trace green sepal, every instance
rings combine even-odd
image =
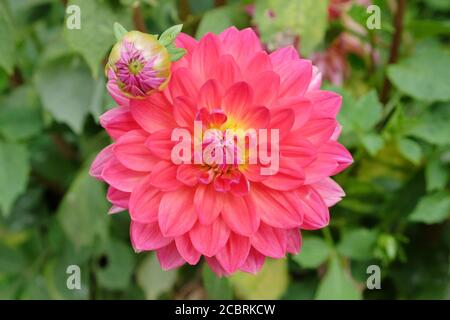
[[[179,48],[177,47],[172,43],[167,46],[166,47],[170,56],[171,63],[177,61],[183,57],[187,52],[184,48]]]
[[[114,25],[113,30],[114,28],[114,34],[117,41],[120,41],[127,32],[128,32],[122,25],[117,22],[115,22]]]
[[[183,26],[182,24],[177,24],[179,25],[175,25],[169,28],[162,33],[158,40],[162,45],[167,47],[169,45],[175,40],[177,36],[181,31]]]

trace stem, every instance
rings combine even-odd
[[[215,0],[214,2],[214,6],[217,7],[218,7],[226,5],[226,0]]]
[[[147,32],[147,28],[142,14],[140,2],[133,8],[133,21],[135,28],[139,31],[143,32]]]
[[[390,50],[390,54],[388,64],[392,64],[396,63],[398,59],[400,46],[403,32],[403,23],[404,15],[406,7],[406,0],[398,0],[397,5],[397,9],[394,18],[394,22],[395,32],[392,41]],[[388,101],[391,88],[391,84],[386,74],[384,80],[383,87],[380,95],[380,99],[383,104]]]
[[[59,135],[55,133],[51,135],[52,140],[57,147],[60,152],[63,156],[65,158],[69,160],[72,160],[76,158],[77,154],[76,150],[72,148],[72,146],[65,141],[64,138]]]
[[[180,0],[180,6],[179,4],[180,9],[179,10],[180,16],[180,20],[184,22],[184,20],[185,22],[190,14],[190,8],[188,0]]]
[[[326,242],[330,248],[334,248],[334,241],[331,234],[330,229],[331,228],[327,227],[322,229],[322,232],[324,236],[324,238]]]

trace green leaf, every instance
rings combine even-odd
[[[422,158],[422,150],[419,144],[413,140],[405,138],[402,138],[397,142],[400,153],[407,159],[411,161],[413,163],[417,165],[419,164]]]
[[[99,266],[96,272],[96,276],[100,285],[105,288],[112,290],[118,290],[127,288],[131,280],[135,261],[134,260],[135,256],[129,244],[125,244],[117,240],[108,240],[103,253],[104,258],[106,258],[106,266]]]
[[[316,268],[323,264],[328,258],[330,253],[330,249],[326,243],[322,238],[315,236],[312,236],[303,238],[302,243],[302,249],[300,254],[293,256],[293,260],[300,264],[303,268]]]
[[[27,149],[23,146],[18,144],[6,143],[0,141],[0,209],[4,216],[8,216],[14,202],[21,193],[25,191],[28,180],[29,166]]]
[[[21,251],[17,250],[19,249],[12,248],[1,243],[0,244],[0,275],[6,273],[19,273],[27,267],[26,261]]]
[[[204,263],[202,272],[203,284],[206,290],[208,299],[215,300],[229,300],[233,298],[232,289],[228,279],[224,277],[220,278]]]
[[[227,28],[233,26],[239,27],[245,25],[247,18],[245,13],[241,6],[231,5],[224,6],[211,10],[207,11],[203,16],[197,29],[196,34],[196,39],[200,38],[209,32],[213,33],[218,34]]]
[[[128,32],[122,25],[117,22],[115,22],[113,26],[114,32],[115,37],[117,42],[121,40],[126,33]]]
[[[371,133],[366,133],[362,135],[361,140],[362,143],[371,156],[375,156],[382,148],[384,146],[384,142],[381,136],[378,134],[374,132],[369,132]]]
[[[278,39],[283,38],[289,39],[298,36],[301,38],[300,50],[303,55],[307,56],[323,41],[328,24],[328,0],[321,1],[309,0],[293,0],[289,1],[279,0],[260,0],[255,3],[254,23],[256,24],[264,42],[269,44],[269,48],[275,49],[280,46]]]
[[[442,163],[438,157],[436,157],[429,160],[426,166],[425,171],[425,175],[427,191],[429,192],[438,190],[442,190],[446,185],[449,177],[449,173],[445,166]]]
[[[105,192],[102,183],[89,176],[87,167],[83,167],[73,182],[68,191],[65,195],[57,211],[57,216],[65,233],[77,249],[86,246],[94,244],[96,240],[105,239],[107,235],[109,219],[107,214],[109,207],[105,197]]]
[[[16,54],[14,33],[14,25],[5,0],[0,0],[0,57],[0,65],[8,74],[12,74],[14,64],[16,59]]]
[[[377,233],[375,230],[371,230],[362,228],[357,228],[359,229],[354,229],[346,233],[344,233],[343,237],[338,246],[339,253],[345,256],[353,259],[362,261],[371,259],[373,255],[373,251],[376,243],[377,237]]]
[[[139,266],[137,270],[137,281],[138,285],[142,288],[145,293],[146,299],[151,300],[158,298],[162,294],[170,290],[173,286],[176,280],[177,276],[177,271],[175,270],[166,271],[162,270],[154,254],[146,254],[144,259]]]
[[[416,222],[422,222],[426,224],[431,224],[438,223],[442,222],[448,218],[450,214],[450,196],[445,192],[438,192],[433,194],[422,197],[417,205],[409,217],[409,220]]]
[[[349,271],[344,268],[337,254],[332,254],[328,266],[327,272],[320,283],[314,299],[321,300],[357,300],[362,299],[362,296],[354,281],[351,277]]]
[[[436,105],[428,109],[406,128],[406,133],[410,135],[421,139],[432,144],[441,145],[445,145],[450,144],[450,127],[448,124],[450,121],[450,103]]]
[[[172,43],[176,39],[177,35],[181,32],[183,26],[182,24],[178,24],[169,28],[162,33],[158,40],[163,46],[167,46]]]
[[[450,100],[450,90],[447,89],[450,87],[450,54],[442,50],[431,48],[418,50],[414,55],[401,61],[397,64],[388,67],[388,74],[389,78],[396,87],[403,92],[417,99],[427,101],[446,101]]]
[[[124,12],[114,12],[106,1],[80,0],[71,0],[67,5],[76,5],[80,7],[81,13],[81,22],[80,29],[71,29],[64,27],[64,36],[68,44],[77,52],[81,54],[88,64],[94,77],[97,77],[102,60],[104,59],[112,45],[115,43],[113,26],[116,21],[122,22],[130,16]],[[128,26],[129,23],[122,23]]]
[[[348,94],[344,95],[343,100],[343,105],[341,111],[338,116],[338,120],[341,121],[345,129],[347,126],[357,131],[364,132],[370,132],[382,118],[382,111],[383,109],[375,90],[372,90],[367,93],[356,101]]]
[[[36,135],[42,131],[43,127],[43,123],[40,109],[37,102],[38,101],[38,97],[35,91],[30,86],[20,86],[3,99],[0,102],[0,134],[9,140],[14,141],[26,139]]]
[[[73,300],[86,299],[89,297],[89,276],[88,267],[86,264],[80,265],[69,257],[57,257],[57,258],[50,260],[45,267],[44,274],[49,294],[51,299],[64,300],[75,299]],[[72,290],[67,287],[67,279],[71,275],[67,273],[67,268],[71,265],[77,264],[80,268],[80,289]]]
[[[90,106],[93,94],[93,89],[95,84],[87,68],[75,61],[69,63],[67,59],[62,59],[41,67],[35,74],[35,83],[43,104],[44,108],[50,112],[56,120],[66,123],[77,133],[81,133],[85,118],[89,111]]]
[[[252,300],[255,299],[279,299],[284,293],[288,287],[289,279],[287,263],[287,259],[266,259],[265,263],[261,270],[255,275],[241,272],[237,273],[229,278],[235,291],[239,298]]]

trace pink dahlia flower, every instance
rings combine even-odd
[[[341,97],[333,92],[320,90],[320,75],[308,60],[300,59],[294,47],[282,48],[268,55],[262,48],[259,40],[251,29],[239,30],[233,27],[217,35],[209,33],[198,41],[182,33],[176,38],[176,46],[187,49],[187,54],[171,66],[172,77],[167,88],[144,99],[128,99],[120,95],[116,86],[110,83],[108,87],[119,106],[101,116],[101,123],[113,140],[112,144],[102,150],[93,163],[90,171],[91,175],[110,184],[106,198],[112,203],[112,213],[128,209],[131,217],[130,238],[136,252],[154,250],[163,269],[172,269],[187,263],[195,266],[203,256],[210,267],[219,275],[229,275],[238,270],[255,273],[261,268],[266,257],[283,258],[288,253],[299,253],[301,245],[301,229],[321,229],[329,223],[329,208],[344,196],[343,190],[329,177],[340,172],[352,163],[352,156],[337,140],[341,130],[336,118],[341,105]],[[279,131],[279,168],[270,175],[261,174],[264,163],[232,163],[224,166],[214,162],[197,164],[173,162],[172,152],[178,141],[172,141],[173,129],[182,128],[193,133],[195,121],[202,123],[202,131],[213,127],[219,131],[252,128]],[[202,148],[219,144],[227,151],[232,151],[225,142],[212,137],[203,141]]]

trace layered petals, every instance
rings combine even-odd
[[[301,231],[325,228],[330,220],[329,208],[339,202],[345,195],[344,191],[331,177],[348,167],[353,161],[351,154],[337,141],[342,128],[336,119],[343,100],[337,93],[320,89],[322,77],[317,68],[308,60],[300,58],[295,47],[282,48],[268,54],[263,49],[253,29],[238,30],[232,26],[218,35],[208,33],[198,41],[184,33],[177,36],[175,46],[186,49],[186,55],[171,64],[170,81],[165,89],[137,99],[122,94],[115,80],[107,83],[108,90],[119,106],[109,110],[100,117],[100,123],[112,139],[112,144],[103,149],[94,160],[89,171],[92,176],[109,184],[107,198],[112,204],[110,214],[128,210],[131,219],[130,238],[135,252],[154,251],[162,268],[168,270],[187,264],[196,265],[202,258],[218,276],[227,276],[239,271],[255,274],[261,269],[266,258],[280,259],[301,252]]]

